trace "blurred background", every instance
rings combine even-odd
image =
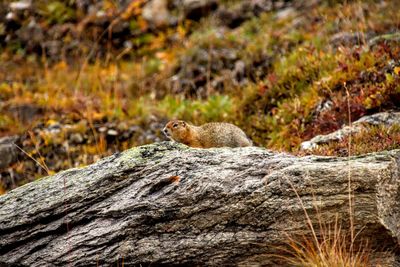
[[[15,1],[1,0],[0,5],[0,194],[32,180],[69,168],[87,165],[105,156],[135,146],[166,140],[160,130],[169,119],[176,118],[197,124],[215,121],[231,122],[242,128],[256,145],[301,155],[309,153],[299,149],[301,143],[317,135],[330,133],[363,116],[400,108],[400,11],[398,1],[341,1],[319,0],[305,1],[249,0],[113,0]],[[371,126],[354,136],[349,147],[347,138],[338,143],[324,145],[312,153],[343,156],[400,147],[400,126]]]

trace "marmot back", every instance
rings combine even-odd
[[[243,147],[252,145],[251,141],[247,137],[245,133],[238,127],[229,123],[208,123],[201,126],[195,126],[179,120],[172,120],[166,124],[163,130],[166,136],[173,140],[187,145],[193,147],[203,148],[220,147]]]

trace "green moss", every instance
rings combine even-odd
[[[59,1],[52,1],[48,3],[42,2],[38,4],[38,13],[40,14],[47,19],[47,22],[51,24],[56,23],[60,24],[69,21],[76,19],[76,14],[74,9],[72,8],[66,3]]]
[[[159,71],[162,65],[162,63],[160,59],[154,58],[150,58],[150,59],[146,61],[145,65],[145,69],[146,75],[150,75]]]
[[[201,124],[206,122],[217,121],[224,121],[228,119],[233,111],[233,105],[232,100],[230,97],[223,95],[214,95],[205,100],[195,100],[185,99],[174,97],[168,96],[159,102],[157,108],[159,114],[162,114],[169,118],[178,118],[184,120],[189,121],[196,124]]]
[[[150,157],[153,159],[159,158],[168,153],[174,150],[185,150],[189,148],[185,145],[174,142],[163,142],[157,143],[132,148],[123,152],[120,156],[118,156],[117,162],[120,162],[126,166],[132,167],[144,162]]]

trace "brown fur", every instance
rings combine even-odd
[[[228,123],[209,123],[199,126],[192,125],[180,120],[171,120],[166,125],[163,130],[167,137],[173,140],[187,145],[193,147],[201,148],[222,147],[240,147],[251,146],[252,144],[243,131],[235,125]]]

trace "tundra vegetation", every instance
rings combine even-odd
[[[360,131],[335,142],[324,144],[312,150],[301,150],[301,143],[319,135],[331,133],[364,116],[400,109],[400,14],[397,0],[337,1],[266,1],[198,1],[205,6],[193,7],[183,0],[89,1],[17,1],[5,0],[0,3],[0,139],[0,147],[11,139],[15,146],[9,150],[2,150],[6,163],[0,163],[0,194],[38,178],[71,168],[88,165],[105,156],[136,146],[166,140],[161,131],[163,124],[174,117],[197,124],[215,121],[229,122],[241,127],[257,146],[302,155],[314,154],[334,156],[347,156],[400,148],[400,125],[367,125]],[[303,251],[294,240],[291,247]]]

